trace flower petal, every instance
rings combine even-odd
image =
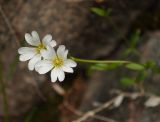
[[[52,46],[50,47],[55,47],[57,44],[55,40],[53,40],[48,44],[46,44]]]
[[[42,60],[38,62],[37,63],[35,66],[35,70],[40,74],[44,74],[50,71],[53,67],[53,66],[52,62],[46,60]]]
[[[22,47],[18,49],[18,53],[20,54],[29,53],[35,53],[36,52],[36,48],[28,47]]]
[[[62,69],[64,72],[73,73],[73,69],[70,67],[64,65],[63,67],[62,65]]]
[[[40,41],[40,39],[38,33],[36,31],[32,31],[32,34],[33,40],[37,47],[41,42]]]
[[[52,59],[56,57],[56,55],[55,51],[52,47],[48,47],[47,45],[47,50],[43,50],[45,49],[41,50],[41,55],[42,55],[44,59]]]
[[[65,76],[64,71],[61,69],[59,69],[59,73],[58,78],[60,82],[64,80]],[[58,68],[57,67],[57,69],[58,69]]]
[[[48,45],[49,45],[52,39],[52,36],[49,34],[47,34],[42,40],[43,44]]]
[[[29,70],[32,70],[30,71],[34,70],[36,63],[41,60],[41,56],[42,55],[38,54],[36,55],[29,61],[28,66]]]
[[[55,67],[51,72],[51,80],[52,82],[56,82],[58,77],[58,73],[56,69],[55,71]]]
[[[65,46],[64,45],[60,45],[58,49],[57,48],[57,53],[58,57],[59,57],[65,60],[67,58],[68,50],[65,50]]]
[[[65,65],[69,67],[76,67],[77,65],[78,64],[74,61],[70,59],[68,59],[65,61]]]
[[[59,81],[63,81],[65,77],[65,75],[63,71],[59,68],[54,68],[51,72],[51,80],[52,82],[56,82],[57,78],[58,78]]]
[[[37,46],[37,45],[30,34],[26,33],[25,35],[25,39],[27,43],[33,46]]]
[[[20,61],[26,61],[32,58],[36,53],[24,53],[26,54],[21,54],[19,58]]]
[[[66,61],[67,58],[68,52],[68,50],[65,50],[64,55],[63,53],[63,57]]]

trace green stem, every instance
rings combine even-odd
[[[130,61],[118,60],[93,60],[83,59],[72,57],[70,57],[71,59],[77,62],[86,63],[106,63],[106,64],[110,63],[123,64],[134,63]]]

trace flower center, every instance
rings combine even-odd
[[[64,63],[62,59],[57,57],[57,59],[56,57],[53,61],[53,63],[55,67],[59,67],[63,65],[63,63]]]
[[[41,53],[40,52],[41,49],[45,49],[46,48],[45,45],[41,43],[41,45],[40,43],[37,47],[37,53]]]

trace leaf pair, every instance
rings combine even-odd
[[[126,68],[133,70],[144,70],[145,68],[145,66],[141,64],[135,63],[128,63],[126,66]]]
[[[105,17],[110,15],[112,11],[112,9],[111,8],[105,9],[96,7],[92,7],[91,10],[91,11],[100,16]]]

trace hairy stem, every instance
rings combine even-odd
[[[95,60],[83,59],[72,57],[70,57],[71,59],[77,62],[86,63],[106,63],[106,64],[110,63],[123,64],[134,63],[130,61],[120,60]]]

